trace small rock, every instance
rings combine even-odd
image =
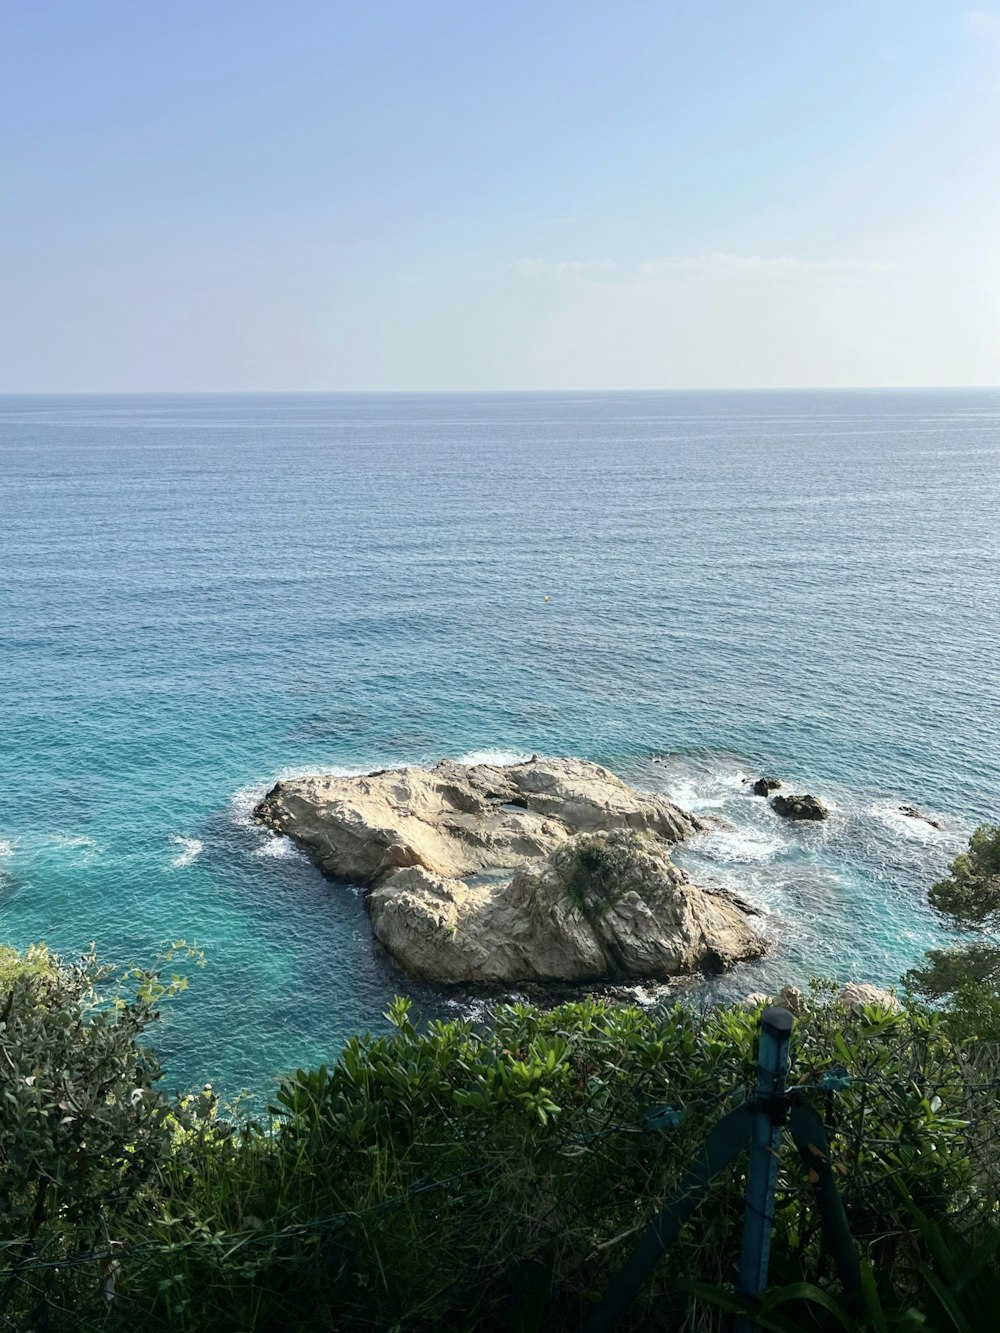
[[[752,791],[754,795],[762,797],[767,797],[774,791],[781,787],[782,783],[779,779],[772,777],[760,777],[752,785]]]
[[[942,829],[942,823],[931,816],[910,805],[902,805],[898,807],[900,813],[909,818],[919,820],[938,830]]]
[[[830,812],[816,796],[809,794],[776,797],[771,800],[771,807],[782,817],[795,820],[820,821],[828,818]]]
[[[844,984],[837,998],[839,1004],[855,1013],[859,1013],[864,1006],[871,1006],[895,1013],[901,1012],[902,1005],[893,993],[870,984],[850,981]]]
[[[752,1010],[770,1005],[772,1003],[771,997],[762,992],[753,992],[744,997],[739,1003],[740,1007],[748,1010]]]
[[[775,1004],[788,1010],[797,1016],[802,1011],[804,1002],[801,990],[791,985],[786,985],[780,992]]]

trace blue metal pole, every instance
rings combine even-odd
[[[789,1042],[794,1020],[790,1012],[783,1008],[772,1006],[765,1009],[761,1017],[754,1119],[748,1164],[743,1233],[738,1288],[741,1295],[754,1296],[764,1291],[767,1281],[783,1110],[783,1100],[788,1069]],[[754,1326],[746,1316],[739,1316],[736,1322],[737,1333],[752,1333]]]

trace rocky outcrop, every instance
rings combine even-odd
[[[829,811],[819,798],[810,794],[803,795],[777,796],[771,800],[771,807],[782,817],[795,820],[818,821],[828,819]]]
[[[470,884],[414,867],[395,872],[370,893],[369,908],[376,937],[409,971],[428,980],[451,983],[479,981],[559,981],[664,979],[700,971],[720,972],[738,960],[761,955],[765,946],[736,905],[690,884],[657,843],[647,835],[619,832],[576,835],[541,861],[519,869],[509,882]]]
[[[669,858],[669,847],[700,828],[699,822],[659,795],[636,791],[601,766],[574,759],[533,760],[509,766],[462,765],[446,760],[429,769],[412,767],[352,777],[306,777],[278,783],[254,810],[258,821],[296,840],[329,875],[368,887],[367,901],[375,936],[409,972],[433,982],[631,980],[667,977],[700,970],[716,971],[764,951],[762,939],[747,925],[743,906],[693,886]]]
[[[937,830],[941,830],[943,826],[939,820],[911,805],[902,805],[897,808],[901,814],[911,819],[922,821]]]
[[[839,1005],[858,1014],[866,1007],[871,1007],[889,1012],[901,1012],[903,1006],[894,993],[868,983],[849,981],[842,988],[837,997]]]
[[[902,1012],[902,1005],[894,993],[868,983],[849,981],[843,985],[836,997],[836,1002],[840,1007],[859,1015],[867,1006],[890,1013]],[[744,997],[740,1004],[743,1009],[754,1009],[772,1004],[784,1007],[797,1016],[805,1011],[806,1001],[801,989],[787,984],[774,999],[761,992],[754,992]]]
[[[277,783],[253,812],[257,820],[296,840],[329,875],[369,888],[395,869],[416,866],[445,877],[465,877],[496,868],[512,869],[522,862],[543,858],[574,833],[626,829],[653,834],[670,844],[682,840],[700,827],[699,822],[659,795],[636,791],[602,766],[576,759],[534,760],[510,766],[470,765],[443,760],[432,768],[407,767],[359,776],[310,776]]]
[[[773,777],[762,777],[754,781],[751,788],[754,795],[761,797],[766,797],[782,786],[781,780]]]

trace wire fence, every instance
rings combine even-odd
[[[433,1164],[390,1193],[372,1183],[372,1202],[303,1216],[300,1199],[287,1219],[277,1212],[234,1227],[228,1215],[185,1231],[158,1225],[69,1246],[73,1218],[40,1238],[15,1237],[0,1242],[0,1329],[91,1330],[133,1326],[190,1327],[198,1292],[218,1281],[218,1328],[282,1328],[274,1313],[298,1286],[317,1291],[316,1327],[393,1327],[376,1294],[394,1284],[413,1286],[401,1327],[480,1326],[440,1323],[442,1310],[466,1296],[473,1273],[486,1301],[504,1291],[506,1327],[588,1327],[711,1327],[714,1316],[677,1297],[661,1259],[682,1247],[681,1269],[752,1293],[766,1284],[773,1231],[780,1228],[783,1271],[796,1262],[852,1280],[837,1217],[853,1252],[889,1266],[909,1240],[899,1201],[899,1178],[922,1207],[939,1208],[972,1228],[1000,1200],[1000,1061],[995,1047],[969,1047],[958,1060],[937,1058],[926,1041],[897,1041],[890,1068],[874,1051],[870,1068],[848,1047],[787,1071],[787,1028],[783,1052],[762,1048],[756,1072],[743,1058],[721,1059],[704,1090],[687,1084],[682,1100],[670,1096],[677,1082],[654,1063],[629,1084],[627,1116],[601,1080],[575,1103],[574,1133],[547,1131],[526,1142],[471,1136],[467,1119],[442,1113],[435,1142],[419,1144],[413,1160]],[[240,1313],[228,1324],[225,1301],[240,1288]],[[753,1153],[761,1153],[769,1168],[754,1182]],[[345,1165],[333,1159],[309,1169],[337,1173]]]

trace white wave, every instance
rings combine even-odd
[[[5,859],[14,855],[18,842],[16,839],[0,839],[0,857]]]
[[[194,838],[187,838],[173,833],[170,840],[175,844],[183,849],[170,860],[171,867],[182,867],[191,864],[203,850],[204,845],[201,840]]]
[[[676,780],[669,783],[669,798],[683,809],[694,812],[722,808],[729,797],[729,792],[714,790],[706,784],[700,784],[691,780]]]
[[[230,799],[230,816],[233,823],[239,826],[253,829],[257,828],[252,819],[252,811],[269,789],[269,784],[255,784],[237,790]]]
[[[290,838],[268,832],[266,838],[256,850],[255,855],[262,858],[281,859],[304,855]]]
[[[105,850],[94,838],[88,835],[72,835],[56,833],[41,840],[42,844],[59,849],[59,851],[68,851],[76,853],[82,862],[88,863]]]
[[[456,762],[469,766],[482,764],[501,767],[526,762],[532,758],[530,752],[508,750],[496,748],[471,751],[460,755]]]
[[[476,998],[467,998],[460,1000],[450,998],[445,1000],[445,1005],[450,1009],[457,1011],[456,1016],[460,1019],[471,1019],[474,1023],[483,1024],[489,1020],[496,1006],[496,1002],[488,999]]]
[[[936,828],[924,818],[906,814],[899,805],[888,801],[877,801],[869,807],[868,813],[897,834],[901,834],[911,839],[930,844],[947,844],[956,841],[955,831],[946,827]],[[927,817],[943,824],[942,818],[933,811],[926,811]]]
[[[772,861],[785,845],[780,836],[761,830],[733,827],[724,829],[710,829],[697,837],[697,850],[715,860],[742,865],[761,865]]]
[[[749,795],[748,773],[734,763],[725,763],[714,766],[687,756],[667,756],[653,759],[669,798],[683,808],[695,811],[720,809],[735,797]]]
[[[649,1008],[655,1006],[671,993],[671,987],[667,984],[648,983],[644,985],[638,984],[623,988],[630,997],[635,1005],[641,1008]]]

